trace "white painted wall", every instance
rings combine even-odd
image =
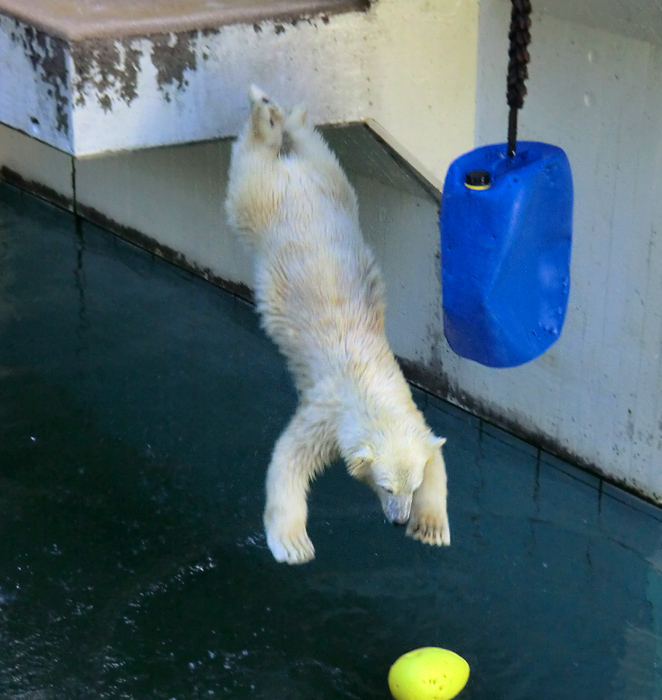
[[[57,60],[66,71],[66,62],[61,43],[47,37],[40,43],[29,39],[13,19],[0,15],[0,121],[66,152],[70,152],[71,146],[68,130],[64,128],[64,122],[68,122],[70,110],[67,84],[53,71],[49,59]]]
[[[547,435],[573,455],[662,502],[662,249],[659,233],[662,229],[662,128],[662,50],[658,45],[547,15],[533,18],[529,92],[520,120],[520,137],[557,143],[567,151],[575,180],[574,246],[572,264],[572,286],[566,325],[561,340],[544,356],[520,368],[494,371],[457,357],[445,346],[440,358],[452,384],[494,414],[536,433]],[[481,3],[477,119],[477,144],[505,140],[506,109],[504,93],[509,5],[498,0],[485,0]]]
[[[235,136],[246,118],[248,86],[255,81],[287,108],[305,101],[315,122],[326,125],[370,120],[376,130],[438,187],[457,148],[471,148],[474,136],[476,44],[479,0],[378,0],[368,12],[352,12],[291,23],[262,22],[257,30],[253,24],[225,26],[214,32],[168,36],[171,68],[155,58],[155,46],[163,55],[163,36],[100,39],[98,44],[34,39],[34,32],[24,24],[0,15],[0,78],[0,121],[78,157]],[[66,123],[57,128],[57,100]],[[52,72],[54,63],[64,72],[62,80]]]
[[[251,265],[242,247],[227,225],[222,209],[226,189],[231,143],[225,141],[147,150],[76,161],[76,195],[79,206],[92,208],[118,224],[135,230],[182,254],[190,265],[229,282],[251,285],[252,281]]]
[[[370,35],[372,46],[367,56],[368,76],[370,80],[369,105],[362,116],[385,140],[440,191],[447,168],[459,151],[471,149],[474,141],[474,118],[476,99],[476,80],[478,25],[478,0],[379,0],[374,6],[374,28]]]
[[[28,183],[37,183],[51,191],[56,195],[51,199],[58,199],[62,202],[73,202],[73,167],[72,158],[63,152],[15,130],[0,125],[0,168],[7,168],[21,177]]]

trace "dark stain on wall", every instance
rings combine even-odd
[[[106,92],[99,97],[98,101],[104,112],[108,112],[112,111],[112,101],[110,97]]]
[[[438,361],[429,366],[423,362],[397,358],[407,379],[415,386],[455,405],[523,440],[545,452],[560,458],[646,501],[659,506],[662,502],[662,493],[644,493],[627,479],[616,478],[606,473],[601,466],[579,455],[566,445],[540,430],[533,428],[525,416],[497,407],[466,392],[445,372]]]
[[[80,217],[159,257],[212,283],[246,302],[255,304],[252,290],[246,285],[221,278],[210,270],[189,261],[183,254],[137,230],[118,223],[95,209],[78,203],[51,188],[33,180],[28,180],[4,165],[0,170],[0,182],[4,182],[35,195],[65,210],[74,212]]]
[[[76,211],[79,216],[117,235],[125,240],[146,250],[154,255],[180,267],[218,286],[239,298],[250,303],[254,303],[253,293],[250,288],[243,284],[223,279],[208,269],[191,262],[180,252],[159,242],[147,235],[137,230],[114,221],[94,208],[78,203]]]
[[[189,85],[185,75],[186,71],[195,71],[197,67],[196,47],[198,35],[197,30],[174,35],[160,35],[152,37],[152,46],[151,59],[157,71],[157,86],[165,94],[168,87],[182,89]]]
[[[186,73],[197,71],[199,56],[204,62],[211,58],[210,50],[198,40],[218,35],[223,28],[212,27],[180,32],[118,38],[94,38],[78,40],[66,40],[29,26],[17,19],[3,18],[12,23],[10,35],[13,42],[22,46],[39,79],[47,85],[46,94],[54,104],[57,130],[70,137],[70,113],[74,107],[85,105],[88,100],[96,100],[104,112],[111,112],[118,99],[130,106],[138,96],[138,83],[143,55],[148,51],[156,72],[157,86],[165,101],[170,102],[174,90],[185,91],[189,84]],[[353,11],[368,11],[372,0],[338,0],[320,14],[310,16],[288,13],[251,23],[256,33],[263,32],[263,20],[266,26],[271,25],[276,34],[282,34],[300,21],[329,23],[331,14]],[[68,55],[75,70],[70,70]]]
[[[22,46],[35,72],[44,83],[48,85],[47,94],[52,98],[55,108],[57,130],[68,136],[70,127],[68,85],[66,61],[66,42],[60,39],[49,36],[43,32],[15,21],[15,28],[10,37],[14,43]]]
[[[123,79],[120,85],[120,96],[128,105],[138,96],[137,89],[138,75],[140,70],[140,66],[139,62],[142,55],[141,51],[133,46],[133,42],[129,39],[122,39],[121,43],[124,49],[124,66]]]
[[[129,106],[138,95],[138,82],[143,51],[138,43],[142,39],[134,38],[115,39],[97,38],[72,42],[69,46],[76,71],[76,76],[73,88],[75,105],[84,105],[87,99],[94,96],[105,111],[112,110],[113,101],[119,98]],[[170,89],[185,89],[188,85],[186,71],[195,71],[197,67],[197,43],[199,31],[151,36],[151,59],[156,71],[157,85],[167,102],[171,100]],[[205,37],[219,32],[210,30],[203,33]]]
[[[35,180],[28,180],[18,173],[6,166],[0,167],[0,181],[14,186],[20,189],[31,193],[59,207],[68,211],[73,211],[74,207],[72,199],[57,191]]]
[[[113,97],[117,97],[129,105],[137,96],[137,86],[140,60],[142,53],[135,45],[134,40],[128,39],[117,40],[100,38],[79,41],[70,43],[70,49],[76,72],[76,78],[73,87],[75,105],[84,105],[89,96],[94,95],[104,111],[112,110]]]

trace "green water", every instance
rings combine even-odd
[[[386,677],[390,664],[408,649],[431,644],[456,650],[470,662],[472,674],[462,700],[654,700],[662,697],[662,513],[429,396],[415,393],[434,431],[449,438],[447,448],[453,547],[445,550],[426,548],[385,523],[375,498],[337,465],[313,485],[309,531],[317,549],[317,561],[299,568],[274,563],[261,530],[262,485],[271,447],[294,409],[295,395],[280,355],[260,331],[254,310],[225,293],[34,198],[0,186],[0,698],[23,700],[262,698],[270,700],[388,699]]]

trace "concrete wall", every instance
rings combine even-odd
[[[575,183],[575,208],[571,295],[566,325],[560,342],[541,358],[520,368],[494,371],[459,359],[445,347],[440,355],[450,391],[467,404],[529,434],[540,436],[556,449],[662,501],[662,249],[659,238],[662,213],[659,193],[662,189],[660,116],[662,112],[662,51],[658,45],[632,37],[633,28],[622,34],[583,25],[565,17],[570,8],[558,2],[559,16],[536,16],[533,21],[529,91],[520,120],[520,138],[548,141],[564,148],[570,157]],[[506,109],[503,92],[509,11],[508,3],[486,0],[481,4],[477,117],[477,144],[505,140]]]
[[[99,18],[123,9],[108,2],[100,14],[88,17],[89,22],[46,22],[40,13],[33,14],[31,24],[0,13],[0,66],[3,88],[0,92],[0,121],[77,157],[235,137],[246,116],[248,86],[255,81],[285,106],[305,102],[317,124],[340,124],[370,120],[377,131],[439,187],[457,148],[471,148],[474,136],[475,87],[479,0],[381,0],[371,3],[358,3],[365,11],[315,15],[289,21],[267,20],[223,25],[204,31],[182,31],[181,18],[167,31],[168,22],[157,22],[152,31],[126,17],[106,18],[116,33],[108,34]],[[89,30],[71,35],[71,26],[82,23]],[[51,9],[54,17],[68,12],[54,5]],[[81,18],[91,9],[81,5]],[[265,16],[270,3],[264,2]]]

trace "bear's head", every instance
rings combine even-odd
[[[378,495],[385,516],[392,524],[406,524],[410,515],[413,495],[423,481],[426,465],[430,462],[446,440],[435,436],[428,431],[398,429],[389,431],[380,430],[365,436],[348,461],[350,474],[368,485]]]

